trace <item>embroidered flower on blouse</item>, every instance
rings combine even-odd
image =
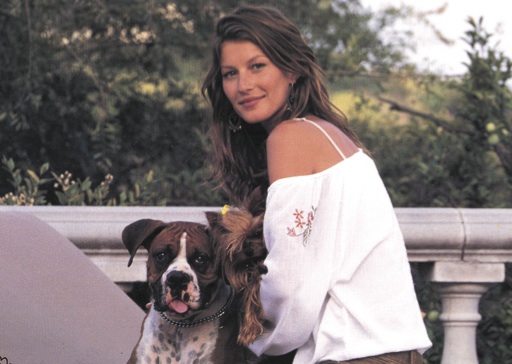
[[[306,218],[304,218],[304,210],[295,209],[295,211],[292,215],[294,216],[295,220],[294,219],[295,227],[292,228],[288,227],[287,230],[288,230],[287,235],[294,237],[302,236],[303,240],[303,245],[306,245],[310,234],[312,230],[312,225],[315,215],[316,207],[312,206],[310,211],[308,213]]]

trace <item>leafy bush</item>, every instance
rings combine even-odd
[[[480,364],[508,363],[512,363],[512,353],[511,349],[512,341],[512,263],[506,264],[506,277],[505,282],[495,285],[488,290],[483,296],[480,302],[480,311],[482,316],[482,320],[478,327],[477,347]]]
[[[46,192],[40,188],[52,180],[50,179],[42,179],[41,176],[45,174],[49,168],[49,164],[46,163],[41,166],[38,174],[29,169],[22,171],[16,167],[14,161],[5,157],[2,158],[2,163],[5,169],[11,175],[11,182],[14,192],[10,192],[0,198],[0,205],[14,205],[23,206],[42,205],[46,204]]]
[[[34,206],[52,204],[47,201],[48,194],[53,193],[57,199],[57,204],[68,206],[83,206],[87,205],[106,206],[115,206],[158,205],[158,200],[152,192],[154,184],[158,183],[153,177],[153,171],[149,172],[134,184],[133,190],[123,191],[116,197],[111,194],[110,187],[113,180],[113,175],[107,175],[103,181],[94,186],[90,179],[74,179],[71,173],[67,171],[59,175],[51,171],[52,178],[42,177],[48,173],[50,167],[47,162],[41,166],[38,174],[29,168],[24,170],[17,168],[14,161],[3,156],[2,161],[3,167],[10,176],[10,181],[14,189],[0,198],[0,205]]]

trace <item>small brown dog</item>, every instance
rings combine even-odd
[[[220,213],[212,212],[205,212],[211,228],[216,252],[217,263],[220,267],[227,282],[236,292],[240,303],[239,310],[239,319],[240,329],[237,341],[243,346],[247,346],[263,333],[263,310],[260,299],[260,291],[261,275],[267,273],[267,269],[263,262],[268,253],[263,238],[263,218],[265,202],[259,189],[253,192],[244,205],[237,209],[224,210]]]
[[[262,275],[268,273],[264,261],[268,253],[265,244],[263,234],[263,219],[265,208],[265,200],[260,190],[256,188],[243,205],[238,209],[225,209],[220,213],[206,212],[211,231],[211,237],[214,242],[216,260],[225,279],[236,293],[239,304],[238,309],[238,320],[239,326],[238,343],[243,346],[249,346],[264,330],[263,310],[260,298],[260,287]],[[293,362],[295,351],[276,357],[263,355],[257,362],[263,364],[288,364]]]

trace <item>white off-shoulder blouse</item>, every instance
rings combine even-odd
[[[257,354],[281,355],[299,347],[294,363],[310,364],[325,360],[339,361],[401,351],[417,350],[422,353],[431,346],[423,321],[415,293],[404,242],[391,202],[373,160],[360,151],[328,169],[316,174],[290,177],[275,181],[269,188],[264,223],[264,235],[269,253],[265,262],[269,273],[263,276],[261,294],[266,320],[266,331],[249,347]]]

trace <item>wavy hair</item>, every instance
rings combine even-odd
[[[231,13],[221,18],[216,25],[211,47],[211,64],[202,86],[202,94],[211,103],[212,111],[210,129],[210,136],[214,151],[212,156],[213,177],[234,204],[239,204],[259,185],[265,192],[268,187],[268,180],[265,147],[265,142],[268,135],[261,125],[243,123],[242,129],[234,134],[228,127],[229,116],[235,111],[223,90],[223,80],[221,70],[221,47],[225,41],[248,41],[258,46],[274,65],[284,72],[288,72],[299,76],[295,85],[293,110],[284,117],[291,119],[311,114],[337,125],[357,146],[363,146],[351,129],[344,114],[331,103],[324,79],[324,73],[318,64],[315,54],[307,44],[299,30],[277,9],[264,6],[241,6]]]

